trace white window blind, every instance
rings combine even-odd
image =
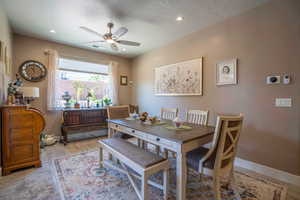
[[[108,66],[103,64],[94,63],[81,61],[68,59],[66,58],[60,58],[59,61],[59,69],[61,70],[65,70],[72,71],[89,73],[104,74],[108,75]]]

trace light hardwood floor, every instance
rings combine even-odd
[[[70,155],[75,154],[86,151],[95,150],[99,149],[98,148],[97,140],[101,139],[105,137],[100,137],[98,138],[92,139],[72,142],[65,146],[63,144],[59,144],[59,143],[55,145],[47,147],[46,148],[41,150],[42,165],[45,165],[54,158]],[[11,175],[0,177],[0,185],[5,184],[12,184],[23,177],[27,174],[31,173],[35,170],[34,168],[30,168],[30,169],[23,170],[16,172],[12,173]],[[292,185],[289,185],[288,189],[288,193],[287,200],[300,200],[300,188]],[[236,169],[240,171],[245,171],[245,169],[240,169]],[[253,173],[255,172],[250,172]]]

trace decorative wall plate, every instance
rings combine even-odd
[[[47,68],[41,63],[37,61],[29,60],[21,64],[19,68],[19,73],[21,76],[23,78],[28,81],[34,82],[38,82],[42,80],[46,77],[47,73]]]

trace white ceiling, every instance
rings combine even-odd
[[[206,26],[220,22],[229,17],[240,14],[250,9],[258,6],[271,0],[0,0],[3,6],[6,11],[14,32],[79,47],[92,49],[103,52],[129,57],[133,57],[166,44]],[[112,20],[115,24],[115,30],[121,26],[127,27],[129,31],[122,39],[135,41],[143,44],[139,47],[132,47],[124,46],[127,50],[123,52],[114,52],[107,46],[102,49],[96,49],[83,43],[90,41],[98,40],[97,36],[85,32],[78,27],[83,26],[87,26],[101,33],[107,32],[106,23]],[[178,23],[175,19],[179,15],[183,16],[184,20]],[[56,34],[50,33],[51,28],[55,30]]]

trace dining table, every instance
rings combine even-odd
[[[158,123],[148,123],[135,119],[127,118],[122,119],[114,119],[108,120],[108,137],[112,137],[117,132],[121,132],[135,137],[143,141],[159,146],[162,151],[167,150],[172,151],[176,153],[176,200],[186,200],[187,173],[187,169],[186,154],[191,151],[203,145],[211,142],[213,138],[214,128],[213,126],[193,124],[189,123],[184,123],[184,128],[176,128],[171,120],[162,120]]]

